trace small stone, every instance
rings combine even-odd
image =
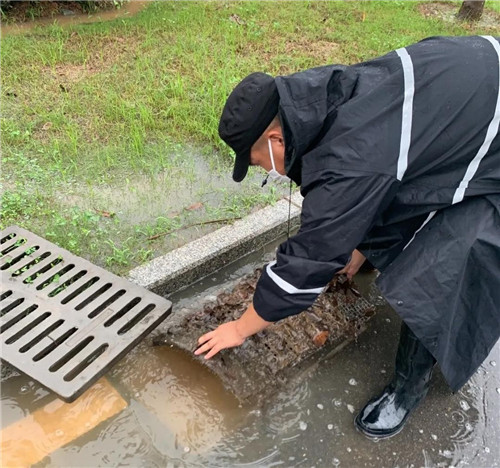
[[[353,386],[357,385],[357,381],[353,378],[352,377],[349,381],[349,383],[352,387]]]
[[[28,385],[23,385],[22,387],[21,385],[20,392],[21,394],[25,394],[29,392],[30,389]]]
[[[423,429],[419,429],[419,433],[422,434],[424,433],[424,430]]]
[[[468,411],[470,409],[470,405],[464,400],[461,400],[460,403],[460,407],[463,409],[461,410]]]
[[[484,450],[486,453],[490,453],[490,448],[489,447],[485,447]]]
[[[340,407],[342,405],[342,401],[339,399],[334,399],[333,402],[336,407]]]
[[[332,463],[335,466],[339,466],[340,464],[340,460],[337,458],[333,458]]]
[[[332,425],[334,424],[328,424],[327,426],[328,430],[332,430],[334,426]]]
[[[490,365],[493,367],[497,366],[496,365],[496,361],[492,360],[494,361],[490,361]]]
[[[382,374],[386,374],[388,372],[384,369],[383,369],[379,372]]]
[[[405,303],[401,300],[398,300],[397,303],[397,305],[401,306]]]
[[[319,404],[321,403],[317,404],[317,408],[320,410],[323,410],[324,408],[323,404]]]
[[[184,446],[184,451],[185,453],[189,453],[190,451],[190,447],[186,446],[185,448]]]
[[[308,410],[306,412],[309,417],[310,414],[310,409],[306,409]]]
[[[347,452],[349,452],[349,453],[353,450],[349,447],[346,448]]]
[[[355,409],[354,406],[353,406],[349,404],[347,404],[347,409],[352,413],[354,413]]]
[[[437,435],[433,434],[431,434],[431,438],[436,441],[438,439]]]
[[[499,395],[500,393],[500,388],[496,388],[496,391]]]
[[[60,437],[64,435],[64,431],[63,431],[60,429],[59,429],[55,431],[55,435],[58,437]]]
[[[473,428],[472,426],[468,421],[465,425],[466,430],[470,432],[474,429]]]
[[[303,421],[301,421],[300,420],[299,425],[300,430],[305,431],[307,428],[307,423]]]
[[[388,318],[387,318],[384,320],[388,323],[389,323],[392,321]]]

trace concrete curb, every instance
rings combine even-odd
[[[134,269],[129,272],[128,279],[140,286],[144,287],[162,296],[166,296],[185,287],[202,278],[209,275],[226,265],[274,240],[286,232],[288,223],[289,202],[287,197],[273,205],[260,210],[247,216],[231,225],[226,226],[219,229]],[[298,192],[293,195],[290,214],[292,228],[298,227],[302,202],[302,197]]]

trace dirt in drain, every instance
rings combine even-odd
[[[232,291],[224,291],[215,296],[209,296],[199,305],[180,311],[176,318],[157,331],[153,338],[153,345],[173,345],[186,351],[213,371],[221,380],[226,388],[244,403],[260,405],[272,394],[281,389],[315,362],[317,355],[332,354],[357,337],[365,329],[365,324],[374,313],[375,308],[359,294],[354,283],[341,276],[334,278],[312,306],[306,311],[273,324],[265,330],[247,339],[242,346],[222,351],[208,361],[192,354],[201,335],[223,323],[240,317],[252,299],[262,269],[258,269],[237,282]]]

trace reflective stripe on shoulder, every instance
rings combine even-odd
[[[272,266],[276,265],[276,261],[267,264],[266,271],[269,276],[281,289],[290,294],[320,294],[325,290],[326,286],[321,288],[303,289],[299,289],[295,287],[291,284],[281,278],[275,273],[272,270]]]
[[[458,203],[462,201],[469,183],[475,174],[481,161],[488,151],[491,144],[498,132],[500,120],[500,43],[491,36],[480,36],[482,37],[490,42],[497,53],[499,65],[498,75],[499,83],[498,82],[499,90],[494,115],[488,127],[485,139],[473,160],[469,164],[463,179],[456,190],[453,197],[452,204]]]
[[[400,149],[397,166],[397,179],[401,181],[408,166],[408,156],[410,145],[412,124],[413,100],[415,88],[414,83],[414,77],[413,64],[410,56],[405,48],[396,49],[396,52],[400,58],[402,63],[404,80],[404,97],[402,111],[402,119],[401,130]]]

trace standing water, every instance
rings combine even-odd
[[[54,396],[27,377],[3,368],[1,392],[3,444],[10,425],[27,420],[23,432],[7,441],[14,446],[22,439],[30,439],[42,455],[33,467],[106,466],[213,467],[303,467],[447,467],[451,466],[500,467],[498,417],[500,401],[499,345],[465,387],[452,395],[439,372],[435,372],[431,389],[427,398],[410,419],[403,432],[391,439],[374,442],[355,431],[353,420],[358,410],[391,379],[400,323],[398,316],[379,299],[371,286],[375,275],[359,275],[356,279],[363,293],[379,304],[377,313],[358,340],[333,357],[311,368],[259,408],[242,406],[205,367],[188,354],[167,346],[151,347],[149,339],[138,346],[106,375],[107,385],[112,390],[91,406],[80,405],[77,427],[68,427],[62,414],[51,410],[54,406]],[[262,253],[246,259],[171,298],[178,310],[201,295],[213,294],[223,283],[249,272],[269,254]],[[69,430],[75,432],[76,437],[50,452],[54,439],[66,437]],[[116,399],[124,402],[117,408]]]

